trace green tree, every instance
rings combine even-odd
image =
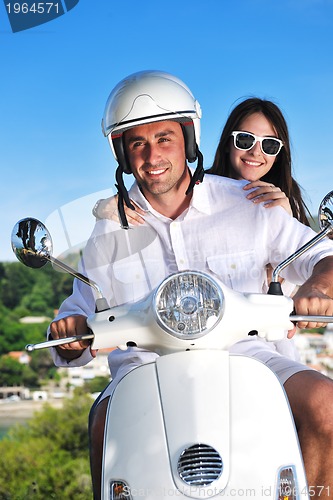
[[[85,381],[84,388],[87,392],[92,393],[100,392],[104,390],[106,386],[110,383],[110,377],[98,376],[90,380]]]
[[[38,269],[31,269],[18,262],[12,263],[1,263],[0,274],[0,302],[7,308],[11,310],[23,306],[31,312],[46,315],[46,311],[53,316],[53,310],[58,308],[62,301],[71,293],[73,278],[69,274],[55,270],[50,264]]]
[[[42,349],[34,351],[30,354],[31,358],[30,365],[31,369],[37,374],[39,379],[43,380],[49,378],[53,379],[56,372],[56,368],[53,361],[50,353],[48,349]]]
[[[89,395],[80,393],[76,395],[71,399],[65,401],[62,409],[55,409],[46,404],[43,411],[39,412],[25,425],[21,425],[12,429],[7,437],[0,442],[0,500],[24,500],[32,498],[39,500],[51,499],[58,500],[92,500],[92,494],[89,463],[88,444],[88,416],[92,401]]]
[[[20,351],[25,348],[26,344],[40,342],[46,340],[46,331],[48,322],[42,323],[22,324],[10,311],[0,304],[0,355],[16,350]]]
[[[1,261],[0,264],[0,283],[1,281],[5,276],[5,267],[3,263]]]
[[[25,365],[7,355],[3,355],[5,356],[0,357],[0,386],[18,386],[22,385],[28,387],[39,387],[38,379],[38,375],[29,365]]]
[[[18,361],[7,356],[2,356],[0,359],[0,386],[17,386],[21,385],[22,380],[23,376],[24,366]]]
[[[34,270],[30,269],[19,263],[13,262],[15,263],[3,263],[5,276],[2,279],[0,285],[0,295],[1,301],[7,308],[11,309],[15,308],[29,291],[35,280],[34,275]]]
[[[30,293],[26,294],[22,299],[20,303],[20,306],[27,309],[34,315],[43,315],[53,317],[54,306],[53,308],[52,305],[55,301],[54,292],[52,288],[52,284],[49,280],[40,279],[44,277],[40,277],[36,282],[31,289]]]
[[[28,365],[23,365],[22,378],[21,383],[24,387],[35,388],[39,388],[40,386],[39,378],[37,373]]]

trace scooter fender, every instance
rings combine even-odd
[[[103,499],[111,499],[112,484],[123,484],[128,498],[144,498],[152,500],[174,496],[189,498],[205,498],[225,496],[248,496],[269,499],[289,498],[280,496],[281,484],[288,484],[295,494],[292,499],[307,499],[305,474],[294,423],[284,391],[276,376],[262,363],[246,356],[230,355],[224,350],[184,351],[160,357],[155,362],[135,368],[119,382],[109,403],[105,435],[102,481]],[[280,470],[287,470],[284,482],[279,481]]]

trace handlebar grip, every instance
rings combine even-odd
[[[92,332],[90,333],[66,338],[58,339],[48,340],[44,342],[34,344],[30,344],[26,345],[25,349],[29,352],[40,349],[54,347],[83,340],[90,340],[94,338],[94,334]]]
[[[319,322],[326,323],[333,323],[333,316],[329,316],[311,315],[298,315],[294,314],[294,310],[293,313],[289,316],[290,320],[294,323],[301,322],[312,322],[321,323]]]

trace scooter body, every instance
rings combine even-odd
[[[293,418],[284,389],[275,374],[261,362],[243,355],[229,354],[228,347],[248,337],[248,332],[270,340],[279,340],[292,325],[290,317],[294,302],[288,297],[238,293],[219,283],[221,291],[221,315],[218,320],[215,312],[207,320],[209,327],[203,335],[172,335],[167,326],[170,313],[163,301],[160,305],[158,291],[141,303],[119,307],[97,313],[88,319],[88,325],[94,333],[93,348],[99,349],[114,344],[126,349],[126,344],[130,343],[160,354],[154,362],[138,366],[124,376],[116,386],[108,407],[106,422],[102,477],[102,498],[119,500],[140,498],[153,499],[175,496],[194,499],[217,497],[246,497],[290,500],[309,499],[302,457]],[[175,276],[174,280],[182,280],[187,273],[186,283],[197,273],[185,272]],[[191,296],[185,292],[186,307],[191,308]],[[159,307],[166,318],[166,325],[156,313]],[[184,327],[177,312],[175,327]]]
[[[282,386],[273,372],[260,362],[242,355],[233,355],[221,350],[199,350],[174,353],[157,358],[156,362],[137,367],[123,378],[117,386],[108,408],[104,450],[102,487],[104,499],[119,498],[140,498],[151,499],[175,497],[194,498],[208,498],[217,496],[262,498],[271,499],[308,499],[304,469],[296,431],[287,399]],[[123,491],[123,496],[115,496],[116,491]]]

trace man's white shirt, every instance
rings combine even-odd
[[[267,288],[266,264],[271,264],[273,268],[312,238],[315,233],[292,217],[282,207],[266,208],[261,204],[256,204],[246,199],[246,193],[242,188],[247,182],[207,174],[202,183],[195,186],[189,207],[175,221],[156,212],[144,197],[135,182],[129,193],[131,199],[146,211],[144,225],[132,227],[128,230],[121,229],[117,223],[105,219],[98,221],[84,251],[80,271],[99,284],[111,307],[144,299],[166,277],[172,273],[184,270],[202,271],[217,277],[229,287],[241,292],[264,292]],[[309,278],[316,263],[324,257],[333,255],[333,243],[327,239],[319,243],[283,271],[282,276],[290,283],[299,285]],[[72,295],[61,305],[57,319],[74,314],[91,315],[95,310],[93,291],[89,286],[75,280]],[[53,357],[57,366],[77,366],[87,364],[92,358],[89,347],[78,359],[68,362],[61,358],[53,348]],[[294,347],[288,339],[277,344],[271,343],[271,348],[293,358]],[[250,339],[246,348],[251,356]],[[244,353],[244,346],[241,342],[240,352]]]

